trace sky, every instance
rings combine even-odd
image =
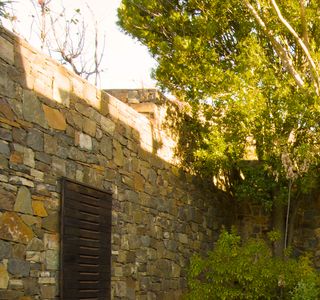
[[[89,10],[84,9],[86,4],[90,6],[99,25],[99,32],[105,33],[106,41],[103,59],[101,66],[104,71],[101,74],[100,88],[108,89],[115,88],[150,88],[155,87],[155,82],[151,79],[150,75],[152,68],[156,65],[154,60],[149,54],[146,47],[142,46],[141,44],[122,32],[116,24],[117,18],[117,9],[120,5],[121,0],[68,0],[62,2],[68,11],[78,8],[84,13]],[[16,0],[13,7],[13,12],[17,19],[14,26],[16,31],[23,36],[34,46],[39,47],[39,43],[35,33],[36,29],[34,24],[32,28],[32,15],[34,15],[34,9],[31,3],[32,0]],[[85,15],[89,21],[91,16]]]

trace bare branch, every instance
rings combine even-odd
[[[300,45],[308,60],[310,66],[310,70],[312,73],[314,77],[316,90],[317,95],[319,95],[319,77],[316,65],[312,57],[308,48],[304,42],[290,24],[283,16],[275,0],[271,0],[271,2],[278,16],[278,17],[282,23],[290,32],[296,39],[299,44]]]
[[[282,61],[284,65],[287,70],[293,77],[298,87],[302,87],[304,86],[304,82],[301,76],[296,70],[293,64],[292,60],[289,56],[288,53],[283,47],[277,40],[273,32],[269,29],[267,27],[265,23],[260,16],[256,10],[251,4],[248,0],[243,0],[244,3],[260,26],[264,32],[270,40],[276,52]]]

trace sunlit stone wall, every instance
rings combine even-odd
[[[210,183],[201,181],[182,172],[174,164],[173,149],[174,143],[162,130],[155,116],[151,118],[142,111],[96,88],[28,45],[25,41],[0,28],[0,299],[59,299],[59,262],[60,178],[65,177],[106,190],[111,190],[113,194],[112,231],[112,299],[178,299],[186,289],[186,267],[192,254],[210,249],[224,219],[225,212]]]

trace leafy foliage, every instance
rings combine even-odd
[[[245,198],[261,203],[268,209],[279,210],[278,221],[284,219],[284,206],[288,205],[287,212],[293,211],[307,194],[311,193],[318,183],[318,167],[320,160],[320,69],[320,23],[319,18],[320,2],[316,0],[303,1],[287,0],[123,0],[118,12],[120,26],[147,47],[158,62],[154,75],[163,89],[173,92],[179,99],[188,101],[191,107],[184,117],[175,121],[179,139],[178,153],[182,158],[182,167],[203,176],[214,177],[217,185],[227,191],[231,198],[241,200]],[[287,234],[289,223],[287,214],[286,227],[278,222],[275,229]]]
[[[192,258],[188,276],[189,292],[186,299],[226,299],[230,300],[235,299],[305,299],[314,300],[319,298],[320,294],[320,284],[319,277],[315,270],[310,266],[310,261],[307,257],[303,257],[298,260],[291,259],[283,260],[272,257],[271,251],[264,241],[255,239],[242,244],[240,238],[235,232],[229,233],[223,230],[213,251],[205,258],[198,256]]]

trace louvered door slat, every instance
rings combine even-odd
[[[81,300],[90,299],[110,299],[111,261],[111,211],[112,203],[111,194],[65,179],[62,182],[63,191],[61,233],[61,283],[62,287],[61,292],[62,299],[77,299]]]

